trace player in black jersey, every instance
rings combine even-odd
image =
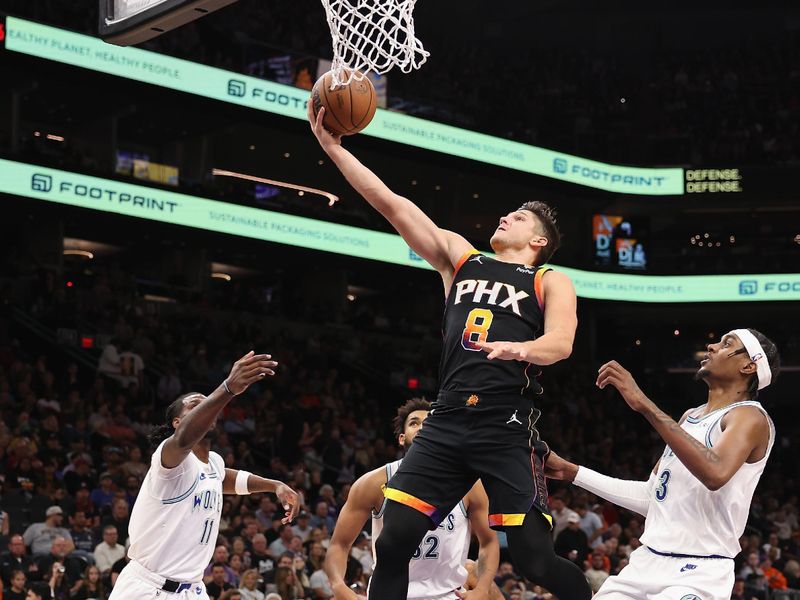
[[[539,414],[533,399],[542,391],[534,377],[537,365],[549,365],[570,356],[577,325],[575,291],[567,275],[542,267],[556,251],[561,238],[551,209],[542,202],[530,202],[502,217],[490,241],[496,258],[479,253],[460,234],[438,228],[414,203],[396,194],[340,144],[340,139],[322,128],[323,108],[315,119],[309,107],[309,121],[319,143],[354,188],[395,227],[412,249],[441,273],[446,300],[439,394],[428,418],[396,475],[387,483],[384,527],[376,543],[377,560],[370,587],[372,600],[405,600],[408,586],[408,563],[428,528],[433,530],[480,478],[489,496],[490,526],[505,530],[512,556],[522,575],[545,587],[562,600],[587,600],[592,593],[579,567],[554,554],[543,464],[549,451],[535,427]],[[489,589],[481,585],[460,598],[485,598]]]

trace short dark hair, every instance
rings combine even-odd
[[[754,336],[760,344],[765,354],[771,373],[771,383],[774,383],[780,372],[781,363],[779,353],[775,344],[762,333],[754,329],[748,329]],[[749,383],[748,390],[751,399],[757,398],[758,394],[758,385],[759,383],[757,373],[751,376]]]
[[[412,412],[424,410],[425,411],[430,411],[431,403],[425,399],[416,397],[408,400],[398,408],[397,413],[393,421],[394,432],[396,438],[404,432],[405,424],[408,417]]]
[[[40,582],[34,582],[30,584],[28,589],[34,593],[38,597],[43,599],[47,598],[48,600],[51,596],[51,591],[48,583]]]
[[[215,568],[221,568],[225,569],[226,567],[225,563],[221,562],[214,562],[212,566],[212,570]]]
[[[548,262],[552,257],[560,246],[561,242],[561,233],[558,228],[556,218],[557,214],[555,210],[543,201],[531,201],[525,203],[519,207],[519,211],[525,210],[534,214],[544,229],[543,233],[548,242],[546,246],[542,247],[539,253],[537,262],[539,266]]]
[[[172,422],[175,418],[180,416],[183,408],[184,400],[188,397],[200,394],[197,392],[190,392],[180,396],[169,405],[165,412],[165,424],[157,426],[148,437],[149,441],[153,448],[157,448],[161,442],[172,436],[176,429],[172,426]]]

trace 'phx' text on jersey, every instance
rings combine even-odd
[[[544,322],[541,288],[543,275],[549,269],[538,267],[529,268],[520,264],[502,262],[473,251],[459,261],[446,302],[443,324],[443,347],[440,366],[440,390],[451,392],[522,395],[527,392],[542,393],[534,378],[536,372],[527,361],[487,360],[487,353],[477,346],[477,342],[523,342],[532,340],[539,336]]]

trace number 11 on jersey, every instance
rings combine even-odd
[[[462,345],[466,350],[475,351],[481,351],[477,344],[486,342],[488,337],[488,332],[493,320],[493,314],[489,309],[475,308],[469,312],[463,333],[462,340]]]
[[[204,527],[200,543],[202,545],[206,545],[209,543],[211,534],[213,530],[214,523],[214,519],[206,519],[204,523]]]

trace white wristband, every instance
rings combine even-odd
[[[648,511],[651,495],[651,489],[656,477],[653,473],[647,481],[637,481],[625,480],[609,477],[580,465],[573,483],[582,488],[606,499],[622,507],[646,516]]]
[[[235,493],[238,495],[247,495],[250,493],[248,489],[248,480],[251,473],[243,470],[239,470],[236,477],[235,484]]]

